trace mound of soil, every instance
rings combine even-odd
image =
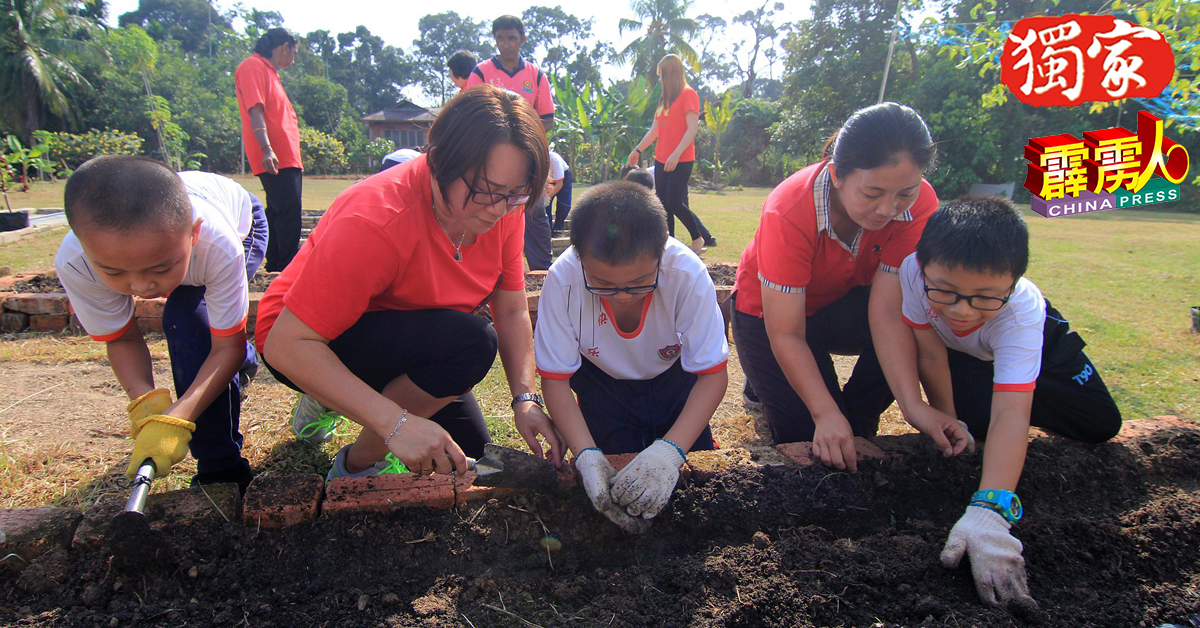
[[[61,283],[56,276],[48,275],[38,275],[29,279],[15,282],[9,291],[17,293],[52,293],[65,291]]]
[[[1200,457],[1200,431],[1175,428],[1156,432],[1128,445],[1085,446],[1049,438],[1033,441],[1020,491],[1029,510],[1015,532],[1024,544],[1031,589],[1041,609],[1018,616],[979,604],[968,567],[944,570],[937,559],[945,538],[978,480],[979,456],[951,460],[914,454],[883,462],[863,463],[855,476],[815,467],[742,468],[681,490],[645,536],[628,538],[594,512],[583,496],[526,495],[467,506],[454,513],[417,510],[372,516],[328,518],[282,531],[260,531],[233,524],[168,531],[181,559],[178,565],[152,574],[127,574],[113,568],[103,550],[76,550],[44,556],[17,578],[0,582],[0,594],[14,624],[40,626],[243,626],[702,626],[1011,627],[1024,625],[1125,628],[1172,622],[1200,609]],[[546,535],[562,541],[559,552],[543,548]]]
[[[733,286],[735,282],[737,266],[733,264],[721,263],[713,263],[708,265],[708,272],[715,286]]]

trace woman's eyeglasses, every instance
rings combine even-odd
[[[476,190],[472,186],[464,176],[462,180],[467,187],[468,191],[468,196],[474,203],[484,206],[495,206],[503,201],[507,203],[507,211],[511,211],[520,206],[527,204],[530,198],[530,194],[526,193],[507,195],[502,194]]]

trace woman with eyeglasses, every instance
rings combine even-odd
[[[880,415],[894,400],[885,375],[903,367],[887,349],[891,340],[909,333],[901,318],[901,291],[897,272],[903,259],[912,253],[928,218],[938,206],[936,194],[923,175],[935,162],[935,145],[923,120],[911,108],[894,103],[883,103],[856,111],[824,146],[824,159],[799,171],[776,187],[765,202],[757,232],[741,256],[734,289],[733,336],[747,381],[762,402],[764,417],[776,442],[813,441],[813,456],[827,466],[856,471],[855,436],[874,437]],[[844,387],[840,386],[831,355],[858,355],[854,370]],[[961,452],[966,440],[957,423],[947,436]]]
[[[490,439],[481,411],[470,391],[488,373],[498,350],[512,391],[516,427],[534,452],[542,456],[539,434],[551,445],[546,457],[560,466],[563,449],[536,392],[531,322],[526,303],[522,258],[524,207],[542,193],[548,170],[546,140],[538,114],[520,96],[488,85],[461,91],[446,105],[429,132],[425,154],[356,184],[338,196],[289,267],[270,286],[258,308],[256,339],[266,364],[279,381],[302,393],[293,416],[293,430],[304,440],[328,440],[344,417],[364,426],[356,441],[338,451],[328,477],[358,477],[407,469],[424,474],[468,470],[464,454],[479,458]],[[494,323],[473,314],[487,305]]]
[[[666,213],[650,189],[624,180],[596,186],[582,196],[572,210],[570,236],[572,246],[552,265],[540,295],[536,336],[536,363],[551,418],[573,452],[583,485],[595,508],[627,532],[641,533],[669,501],[688,451],[715,448],[708,423],[726,391],[728,347],[713,284],[701,259],[683,243],[667,236]],[[639,454],[618,474],[603,454]]]

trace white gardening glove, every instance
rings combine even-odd
[[[600,450],[590,447],[574,458],[574,464],[579,473],[585,491],[596,510],[625,531],[632,534],[640,534],[648,529],[649,523],[639,517],[631,517],[611,500],[610,486],[615,470]]]
[[[976,451],[976,442],[974,436],[972,435],[968,426],[964,421],[958,420],[959,425],[966,436],[968,442],[965,452],[973,455]]]
[[[612,499],[632,516],[650,519],[659,514],[669,500],[678,481],[680,467],[686,459],[676,446],[663,439],[658,439],[643,451],[614,478],[612,489]]]
[[[986,605],[995,606],[1013,604],[1027,608],[1036,608],[1037,604],[1029,594],[1021,542],[1009,533],[1010,525],[999,513],[987,508],[968,505],[965,513],[952,529],[941,555],[943,566],[947,568],[956,568],[966,553],[969,557],[978,595]]]

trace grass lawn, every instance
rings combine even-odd
[[[1196,246],[1200,215],[1121,210],[1051,219],[1025,211],[1031,234],[1032,260],[1028,275],[1089,343],[1088,350],[1128,420],[1171,413],[1196,419],[1200,413],[1200,335],[1190,333],[1189,306],[1200,305],[1200,247]],[[21,420],[33,420],[48,393],[2,410],[5,425],[0,434],[0,507],[50,504],[85,505],[101,494],[121,493],[113,473],[124,470],[119,461],[128,455],[128,443],[114,427],[110,451],[102,455],[84,449],[76,452],[72,443],[44,443],[16,436]],[[322,471],[341,440],[318,448],[297,445],[288,431],[287,417],[294,395],[269,379],[256,386],[242,418],[248,456],[259,472]],[[70,369],[94,364],[89,385],[94,389],[111,378],[101,346],[85,339],[48,335],[0,336],[0,381],[32,366],[56,377],[81,377]],[[690,194],[691,204],[720,242],[704,254],[706,261],[735,263],[753,234],[767,189],[761,188]],[[766,437],[760,416],[747,414],[740,401],[741,372],[733,360],[730,388],[713,424],[721,445],[762,444]],[[511,424],[508,391],[499,362],[475,391],[498,443],[524,448]],[[0,247],[0,266],[10,266],[14,272],[50,269],[62,230]],[[305,207],[325,209],[337,194],[354,181],[347,179],[305,178]],[[61,185],[39,184],[34,186],[38,206],[61,205]],[[189,458],[161,486],[169,488],[183,485],[195,469]],[[883,429],[892,433],[906,429],[893,407],[885,417]],[[114,426],[123,419],[119,389],[111,399]],[[263,192],[255,177],[238,177],[239,182],[257,195]],[[166,348],[160,337],[151,346],[162,367]]]

